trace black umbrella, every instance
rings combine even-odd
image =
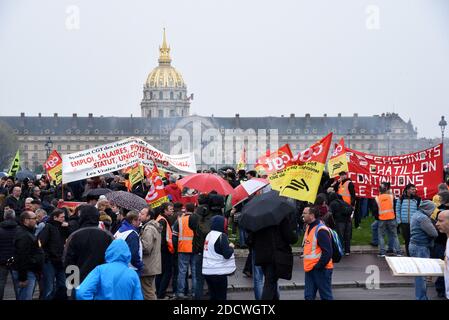
[[[90,189],[84,192],[83,197],[98,197],[102,195],[104,195],[110,192],[112,192],[112,190],[105,188],[96,188],[94,189]]]
[[[21,170],[16,173],[15,178],[20,181],[22,181],[26,178],[31,179],[29,180],[34,180],[36,178],[36,174],[29,170]]]
[[[244,206],[239,221],[239,226],[250,231],[255,232],[267,227],[279,225],[282,220],[289,215],[293,220],[296,212],[296,208],[291,199],[279,196],[279,192],[273,190],[271,191],[255,197]]]

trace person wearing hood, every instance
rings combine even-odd
[[[45,263],[43,269],[43,293],[42,298],[49,301],[55,297],[65,299],[65,295],[66,291],[65,284],[66,279],[62,261],[63,252],[64,248],[64,244],[68,236],[68,223],[65,221],[64,210],[58,209],[53,211],[48,221],[38,237],[45,254]]]
[[[425,200],[420,203],[419,210],[411,217],[410,226],[410,241],[409,248],[410,256],[422,258],[430,258],[430,251],[433,246],[434,239],[438,236],[437,231],[430,218],[435,208],[435,204],[429,200]],[[428,300],[426,292],[427,290],[425,277],[415,277],[415,294],[417,300]]]
[[[230,243],[226,233],[227,227],[225,217],[218,215],[212,217],[211,222],[211,230],[206,237],[203,253],[203,259],[202,272],[208,285],[210,296],[210,300],[227,300],[227,276],[235,272],[236,269],[234,253],[234,247],[233,243]]]
[[[139,216],[142,226],[140,231],[140,235],[143,251],[143,262],[144,266],[140,276],[143,295],[145,300],[157,300],[155,281],[156,275],[162,274],[161,253],[161,239],[162,227],[154,218],[155,216],[153,211],[149,208],[145,208],[140,211]]]
[[[79,222],[80,228],[69,236],[66,243],[63,258],[64,268],[71,265],[78,266],[80,273],[80,282],[82,282],[89,273],[91,271],[97,266],[104,263],[105,252],[113,239],[113,235],[109,232],[98,228],[99,222],[99,214],[98,209],[91,205],[82,205],[79,210],[80,216]]]
[[[126,216],[121,226],[114,236],[117,239],[121,239],[125,240],[128,245],[131,252],[131,263],[130,267],[140,274],[143,268],[142,255],[142,244],[140,241],[138,233],[138,228],[140,223],[139,218],[139,214],[134,211],[130,211]]]
[[[176,177],[172,176],[170,176],[169,181],[170,182],[165,188],[166,195],[170,197],[170,198],[173,203],[182,201],[182,194],[181,190],[177,184],[176,183]]]
[[[95,267],[82,282],[76,291],[76,298],[79,300],[143,300],[142,292],[139,277],[135,271],[128,267],[131,261],[131,253],[128,244],[122,239],[115,239],[108,247],[104,256],[106,263]]]

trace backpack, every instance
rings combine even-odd
[[[212,216],[209,212],[205,216],[203,212],[203,215],[200,215],[196,231],[199,238],[203,244],[205,240],[208,233],[210,232],[211,228],[211,220]],[[209,209],[205,208],[201,208],[206,211]]]
[[[331,237],[332,241],[332,259],[333,263],[339,263],[341,259],[344,254],[344,250],[339,237],[336,231],[320,223],[317,227],[315,233],[315,237],[317,237],[317,234],[321,226],[324,226],[328,231]]]

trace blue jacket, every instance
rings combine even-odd
[[[131,254],[131,263],[137,270],[139,274],[142,271],[143,267],[143,263],[141,257],[139,253],[140,241],[139,236],[137,232],[137,228],[136,228],[130,224],[125,220],[124,220],[121,226],[118,231],[121,233],[131,230],[135,231],[136,232],[131,232],[126,239],[126,243],[128,244]]]
[[[124,240],[118,239],[112,242],[106,251],[105,256],[106,263],[98,266],[89,273],[76,291],[76,298],[79,300],[144,300],[141,289],[140,280],[136,272],[127,266],[131,260],[131,254],[128,246]]]
[[[410,213],[410,218],[418,211],[419,201],[420,203],[419,198],[410,198],[410,199],[405,196],[404,196],[397,200],[396,205],[396,219],[398,224],[403,223],[410,223],[409,216]]]

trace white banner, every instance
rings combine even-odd
[[[101,175],[126,168],[136,163],[140,163],[152,169],[154,160],[158,167],[166,171],[187,174],[196,173],[196,167],[194,153],[189,153],[177,155],[168,155],[158,150],[146,142],[138,138],[131,137],[126,139],[63,156],[63,183],[71,182]]]

